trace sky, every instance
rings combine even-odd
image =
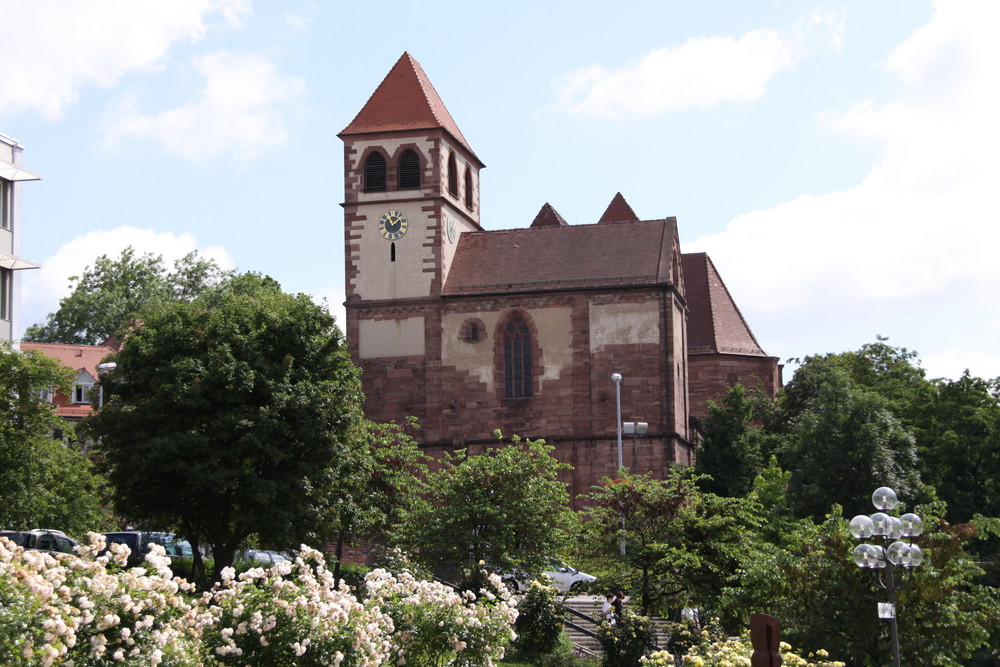
[[[992,0],[678,1],[456,3],[357,3],[292,0],[0,0],[5,29],[0,44],[0,131],[26,147],[21,166],[43,178],[23,185],[23,257],[43,267],[23,273],[21,326],[42,321],[68,293],[70,281],[103,253],[115,258],[127,246],[173,260],[195,249],[226,267],[271,275],[288,291],[309,293],[343,320],[343,146],[338,137],[405,50],[420,63],[475,152],[487,166],[481,176],[482,224],[488,230],[526,227],[548,202],[571,224],[593,224],[619,191],[642,220],[677,216],[683,252],[708,252],[764,350],[782,360],[856,349],[881,337],[917,353],[929,377],[1000,376],[1000,218],[995,207],[1000,181],[1000,4]]]

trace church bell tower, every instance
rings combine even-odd
[[[422,374],[440,358],[440,300],[459,238],[463,232],[480,231],[479,173],[484,166],[469,145],[419,64],[407,53],[403,54],[351,123],[338,135],[344,142],[345,178],[344,223],[347,335],[353,359],[365,369],[367,359],[371,364],[410,365],[412,373]],[[366,368],[366,409],[380,400],[378,375],[392,375],[384,368]]]

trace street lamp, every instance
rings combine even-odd
[[[646,434],[648,430],[648,423],[644,422],[624,422],[623,424],[624,434],[632,436],[633,442],[633,473],[638,468],[637,453],[637,437]]]
[[[878,512],[870,516],[858,515],[851,520],[849,530],[855,538],[863,540],[876,537],[881,544],[867,542],[858,545],[852,552],[853,559],[860,568],[876,570],[878,585],[889,593],[889,604],[879,603],[879,616],[890,620],[891,637],[894,667],[900,667],[898,633],[896,617],[896,592],[909,584],[910,570],[922,564],[924,555],[920,547],[912,543],[913,538],[921,536],[923,529],[923,521],[917,514],[907,513],[897,517],[884,513],[895,509],[898,503],[896,493],[889,487],[880,487],[872,494],[872,501]],[[897,582],[895,567],[903,567]],[[905,537],[907,542],[899,541]]]
[[[616,411],[617,437],[618,471],[623,467],[622,454],[622,434],[621,411],[621,395],[620,388],[622,375],[618,373],[612,373],[611,378],[615,384],[616,392],[617,413]]]
[[[616,390],[616,402],[617,406],[616,417],[617,441],[617,448],[618,468],[619,474],[623,467],[622,454],[622,433],[621,410],[621,395],[620,388],[622,375],[618,373],[612,373],[611,378],[615,384]],[[620,555],[625,556],[626,552],[625,529],[625,519],[623,514],[621,518],[622,529],[620,540]]]

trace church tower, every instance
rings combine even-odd
[[[346,329],[352,354],[364,368],[366,360],[381,360],[376,374],[403,373],[416,382],[440,357],[439,341],[432,340],[440,327],[440,297],[461,233],[480,230],[479,174],[484,165],[474,153],[419,64],[407,53],[403,54],[351,123],[338,135],[344,142],[345,176],[345,215]],[[416,398],[382,396],[382,387],[369,385],[370,398],[382,403],[383,399],[418,412]]]

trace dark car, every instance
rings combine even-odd
[[[129,560],[132,564],[143,561],[149,550],[149,545],[153,543],[163,546],[168,558],[193,558],[193,550],[189,542],[177,537],[174,533],[164,532],[130,531],[104,533],[107,546],[113,543],[123,544],[129,547],[131,554]],[[106,547],[100,554],[106,553],[109,549]]]
[[[34,529],[30,531],[0,531],[0,537],[5,537],[23,548],[54,553],[60,553],[75,554],[75,549],[77,542],[68,537],[61,531],[50,529]]]

